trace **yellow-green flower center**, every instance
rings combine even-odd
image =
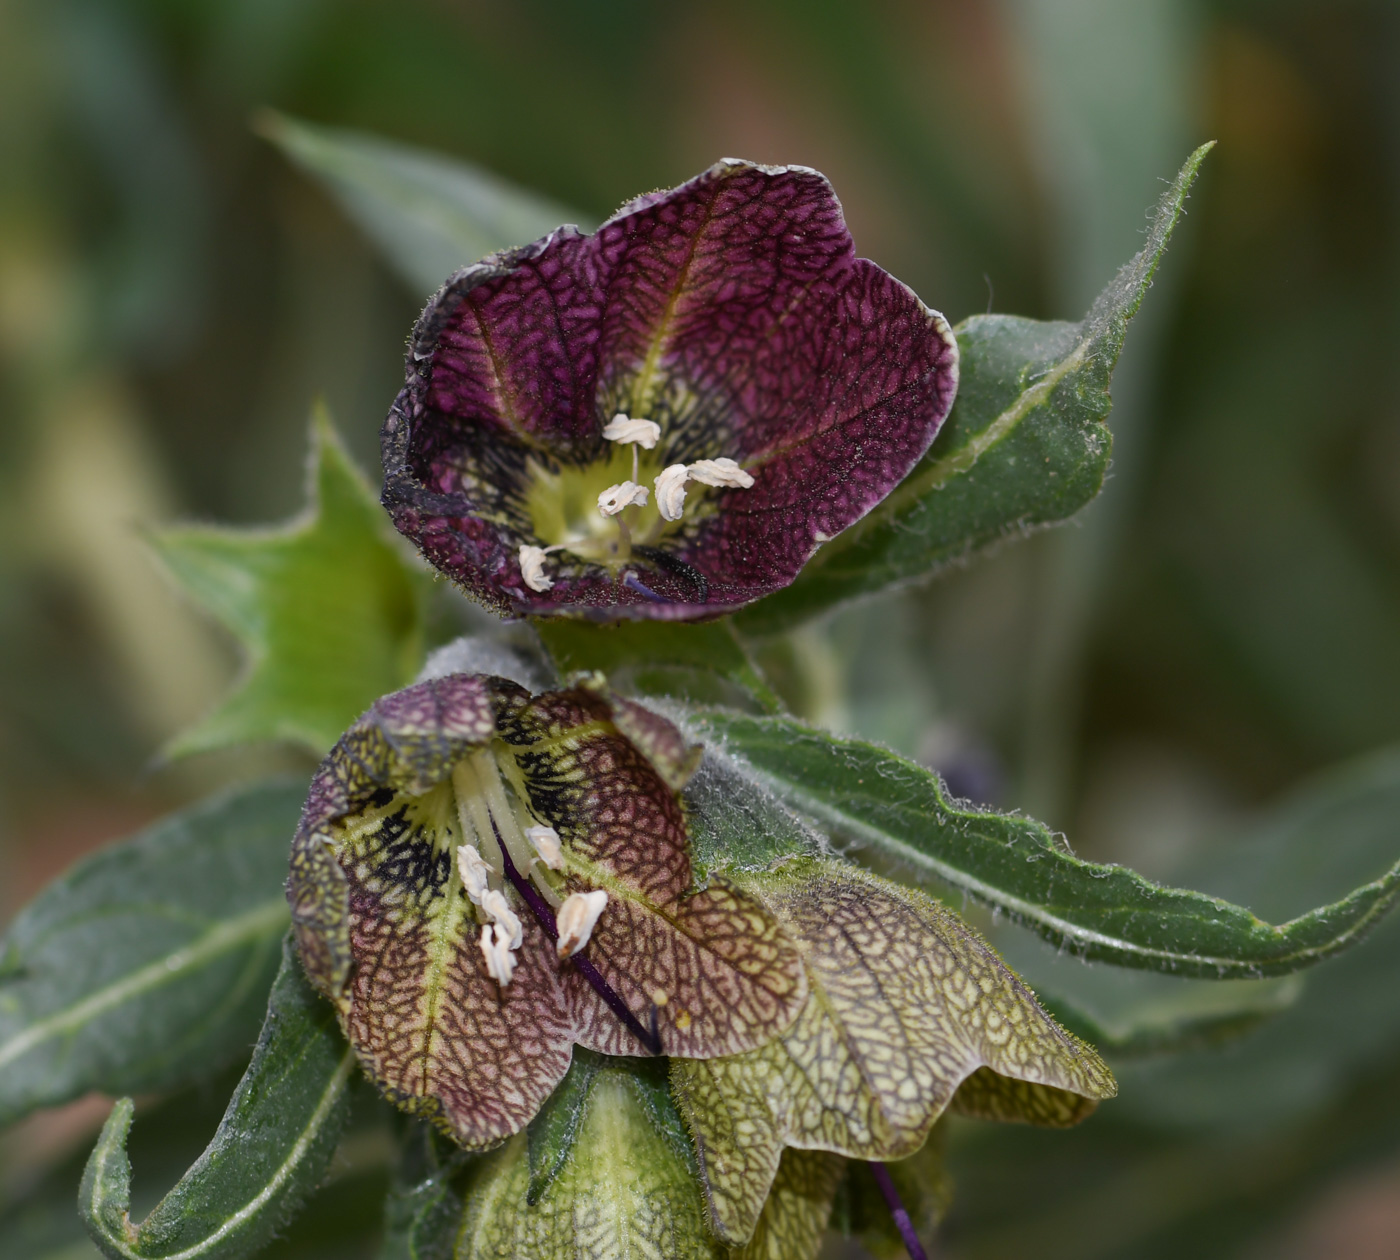
[[[613,487],[629,480],[641,485],[651,485],[664,468],[659,452],[636,451],[636,474],[634,478],[634,448],[611,443],[607,458],[582,467],[567,465],[554,472],[533,461],[529,468],[531,483],[526,502],[533,530],[545,548],[563,548],[587,560],[619,568],[631,560],[631,545],[653,545],[675,525],[662,519],[652,505],[627,507],[614,518],[601,513],[598,499]]]

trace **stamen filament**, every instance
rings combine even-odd
[[[885,1163],[873,1161],[868,1165],[891,1214],[892,1218],[909,1254],[910,1260],[928,1260],[928,1255],[915,1231],[910,1216],[901,1199]]]
[[[642,594],[651,601],[657,603],[667,602],[664,597],[656,593],[640,581],[634,573],[629,571],[624,575],[623,585]]]
[[[652,1055],[660,1056],[663,1051],[658,1033],[643,1026],[585,955],[579,954],[572,958],[572,963],[618,1018]],[[558,934],[554,913],[535,888],[521,876],[497,830],[497,839],[504,861],[504,874],[527,905],[551,943],[557,944]],[[493,830],[497,825],[492,817]]]

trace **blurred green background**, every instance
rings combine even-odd
[[[404,338],[421,303],[328,196],[250,129],[258,108],[376,133],[471,160],[597,220],[638,191],[679,182],[723,155],[814,165],[834,180],[860,249],[955,320],[984,309],[1073,320],[1139,244],[1147,210],[1192,146],[1218,139],[1114,378],[1115,463],[1103,497],[1069,527],[1022,542],[929,586],[845,612],[797,637],[813,719],[877,738],[942,770],[958,792],[1046,818],[1083,854],[1178,880],[1269,830],[1254,818],[1311,774],[1380,776],[1368,827],[1400,842],[1392,763],[1330,769],[1400,740],[1400,11],[1386,0],[777,0],[679,5],[552,0],[0,0],[0,914],[9,915],[73,857],[218,784],[287,760],[275,751],[162,765],[160,745],[211,705],[237,669],[231,643],[173,594],[144,551],[142,528],[180,517],[251,523],[281,519],[300,507],[308,408],[322,395],[363,466],[377,469],[377,429],[401,378]],[[961,1194],[941,1240],[948,1256],[1394,1256],[1400,1228],[1400,1040],[1394,933],[1359,981],[1322,968],[1306,982],[1334,1000],[1239,1044],[1126,1075],[1124,1095],[1076,1134],[955,1133],[951,1166]],[[44,1167],[90,1139],[97,1101],[37,1119],[0,1143],[0,1194],[23,1199]],[[1265,1047],[1287,1061],[1256,1108],[1231,1109]],[[1365,1043],[1310,1084],[1311,1038],[1347,1043]],[[1307,873],[1290,914],[1336,891]]]

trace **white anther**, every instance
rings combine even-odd
[[[685,484],[689,470],[685,464],[674,464],[664,469],[655,479],[656,501],[659,512],[664,519],[670,521],[680,520],[683,510],[685,497]]]
[[[458,869],[464,888],[473,904],[481,905],[483,896],[488,888],[488,877],[490,869],[474,846],[466,844],[458,847],[456,852]]]
[[[753,476],[741,468],[734,459],[726,457],[700,460],[689,466],[688,475],[690,480],[717,487],[750,488],[755,484]]]
[[[598,919],[608,902],[608,895],[605,890],[598,889],[585,893],[572,893],[565,899],[556,916],[558,934],[557,951],[560,960],[567,959],[584,948]]]
[[[503,988],[510,984],[516,964],[516,959],[508,944],[509,938],[499,924],[483,926],[480,941],[480,947],[483,954],[488,975]]]
[[[598,496],[598,506],[601,513],[606,516],[613,516],[632,505],[646,506],[649,490],[628,479],[611,487]]]
[[[495,889],[489,889],[484,893],[480,905],[499,929],[503,930],[508,941],[509,948],[513,950],[520,948],[523,938],[523,929],[520,919],[511,909],[502,892]]]
[[[541,862],[551,870],[562,870],[564,863],[560,839],[555,829],[549,826],[534,825],[525,829],[525,836]]]
[[[519,547],[518,558],[524,583],[531,589],[540,592],[548,591],[554,585],[553,580],[543,572],[543,565],[547,554],[546,549],[533,545],[523,544]]]
[[[647,450],[653,449],[660,437],[660,426],[655,421],[629,417],[620,411],[602,430],[602,436],[606,439],[620,443],[635,443]]]

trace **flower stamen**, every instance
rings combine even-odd
[[[688,471],[686,464],[674,464],[664,469],[655,479],[656,501],[661,517],[669,522],[679,520],[683,511],[685,496],[685,487]]]
[[[660,438],[660,426],[656,422],[646,419],[629,417],[624,413],[618,412],[602,430],[602,436],[611,441],[638,445],[647,450],[653,449]]]
[[[701,459],[690,465],[674,464],[664,469],[655,480],[657,506],[661,516],[668,521],[678,521],[683,514],[686,484],[691,481],[714,487],[748,489],[754,485],[754,477],[731,458],[722,457],[715,459]]]
[[[608,902],[608,895],[605,890],[597,889],[586,893],[572,893],[565,900],[557,913],[556,924],[559,935],[556,948],[558,956],[561,961],[571,957],[584,948],[598,919]]]
[[[648,450],[653,449],[660,437],[660,427],[656,422],[645,419],[628,417],[625,413],[618,412],[602,431],[603,437],[614,442],[632,444],[632,481],[637,482],[639,470],[638,447]]]
[[[735,460],[727,457],[699,460],[689,466],[687,474],[689,480],[715,487],[750,489],[754,484],[754,477],[739,466]]]
[[[516,964],[516,958],[509,945],[509,936],[503,929],[500,923],[483,926],[480,941],[480,947],[483,954],[488,975],[504,989],[510,984]]]
[[[646,506],[649,494],[648,489],[631,480],[627,480],[610,487],[599,495],[597,500],[599,510],[604,516],[613,517],[629,506]]]
[[[538,592],[548,591],[554,584],[553,579],[544,573],[543,566],[546,555],[565,548],[563,544],[545,547],[522,543],[518,551],[518,560],[522,574],[522,579],[529,588]]]
[[[551,826],[536,825],[525,828],[525,836],[537,855],[537,860],[550,869],[556,871],[562,870],[564,865],[561,843],[557,831]]]
[[[496,927],[507,936],[509,949],[514,950],[519,949],[523,940],[523,926],[519,918],[511,909],[503,894],[497,889],[488,889],[483,896],[481,903],[482,908],[493,921]]]
[[[480,906],[489,886],[488,880],[490,869],[474,845],[462,844],[456,851],[459,874],[465,891],[473,904]]]
[[[658,1032],[643,1025],[585,955],[579,954],[572,957],[572,964],[616,1016],[652,1055],[661,1055],[663,1049]],[[549,905],[535,888],[521,876],[500,836],[494,816],[491,821],[502,856],[505,876],[526,903],[537,922],[550,940],[557,941],[559,934],[554,914]]]

